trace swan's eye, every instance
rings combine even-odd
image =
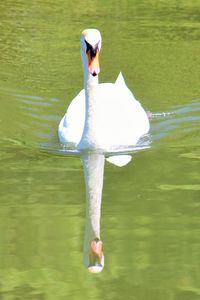
[[[87,54],[90,53],[91,58],[95,57],[98,50],[99,41],[94,47],[85,40],[86,46],[86,52]]]

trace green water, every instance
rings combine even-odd
[[[200,91],[199,86],[200,60],[199,56],[200,44],[199,1],[154,0],[150,1],[125,0],[121,1],[94,1],[66,0],[50,1],[1,0],[0,5],[0,210],[0,300],[77,299],[190,300],[200,299],[200,149]],[[151,123],[152,148],[135,153],[132,163],[121,169],[107,163],[105,169],[101,226],[101,236],[104,243],[105,267],[102,273],[97,275],[88,273],[82,263],[82,255],[85,217],[85,196],[83,172],[80,158],[76,155],[61,155],[56,131],[58,123],[70,101],[82,87],[82,69],[79,48],[80,33],[86,27],[96,27],[101,31],[103,40],[100,81],[114,82],[119,72],[123,72],[127,84],[146,109],[155,112],[176,112],[171,116],[153,119]]]

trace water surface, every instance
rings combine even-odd
[[[10,1],[0,2],[0,22],[1,32],[0,55],[0,99],[1,103],[0,118],[0,237],[0,299],[110,299],[150,299],[155,300],[200,299],[200,274],[199,270],[200,224],[199,210],[200,188],[199,174],[200,166],[199,140],[200,108],[199,76],[200,70],[199,52],[200,46],[199,1],[120,1],[61,1]],[[82,256],[85,214],[85,195],[82,165],[78,155],[62,153],[57,136],[57,125],[70,101],[82,87],[82,70],[79,49],[79,37],[82,29],[93,26],[102,32],[103,44],[101,56],[101,82],[114,82],[119,72],[123,72],[127,84],[146,109],[157,113],[168,112],[172,113],[163,117],[155,114],[151,122],[151,148],[134,153],[132,163],[121,169],[107,163],[105,169],[101,229],[106,261],[104,271],[96,276],[87,272],[82,263]]]

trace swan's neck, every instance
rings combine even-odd
[[[86,72],[84,79],[85,97],[86,111],[85,128],[87,125],[87,128],[91,130],[92,126],[93,124],[94,126],[95,119],[97,112],[97,96],[98,79],[98,75],[96,76],[92,76],[91,74],[87,74]]]
[[[100,228],[101,206],[102,193],[103,185],[104,163],[105,159],[104,155],[99,154],[95,153],[86,153],[82,155],[82,160],[84,169],[84,173],[86,189],[86,219],[85,233],[84,246],[84,262],[88,267],[88,258],[90,250],[90,245],[92,240],[96,238],[100,239]]]
[[[82,149],[87,148],[92,149],[98,148],[98,143],[97,136],[98,138],[97,129],[97,124],[98,124],[97,120],[98,116],[97,99],[98,76],[92,76],[88,71],[86,66],[84,69],[84,78],[85,100],[85,122],[82,137],[79,144],[79,148]]]

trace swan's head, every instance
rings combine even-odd
[[[88,271],[92,273],[98,273],[102,271],[104,266],[104,257],[102,249],[102,245],[103,245],[102,241],[97,238],[91,242],[90,248],[89,261]]]
[[[94,76],[98,75],[100,71],[99,62],[99,54],[101,47],[101,36],[100,32],[96,29],[86,29],[82,32],[81,39],[81,50],[84,66],[87,69],[88,73]]]

